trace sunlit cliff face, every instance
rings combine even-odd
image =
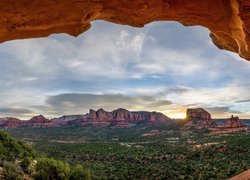
[[[249,84],[246,79],[250,74],[250,63],[239,59],[235,54],[219,50],[212,44],[207,30],[200,27],[184,27],[177,23],[170,23],[162,22],[152,23],[140,29],[98,21],[93,23],[93,27],[86,33],[76,38],[70,37],[64,34],[51,36],[47,38],[12,41],[0,44],[0,72],[1,94],[0,116],[14,116],[22,118],[28,118],[33,115],[42,114],[48,117],[58,116],[64,114],[87,113],[89,108],[95,109],[102,108],[106,110],[112,110],[120,107],[132,110],[160,111],[173,118],[184,118],[187,107],[202,107],[211,113],[213,117],[227,117],[234,114],[244,118],[250,116],[250,105]]]

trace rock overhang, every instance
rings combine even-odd
[[[142,27],[146,24],[156,21],[177,21],[185,25],[199,25],[207,28],[211,31],[210,36],[215,45],[219,48],[238,53],[243,58],[250,60],[250,51],[248,47],[250,44],[250,0],[157,0],[138,0],[134,1],[122,0],[56,0],[10,0],[8,1],[0,1],[0,42],[3,42],[16,39],[21,39],[43,37],[49,36],[50,34],[65,33],[76,36],[88,30],[91,26],[91,22],[97,20],[102,20],[120,24],[128,25],[136,27]]]

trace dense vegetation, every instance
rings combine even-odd
[[[250,144],[250,137],[244,135],[231,138],[232,137],[227,138],[227,142],[224,144],[224,138],[215,140],[221,143],[198,149],[194,149],[194,145],[184,142],[164,142],[134,143],[96,143],[74,144],[61,144],[63,143],[50,144],[40,143],[36,145],[37,150],[57,159],[61,159],[66,160],[73,164],[76,163],[84,163],[85,165],[93,170],[95,177],[118,178],[135,178],[150,177],[154,178],[158,177],[163,178],[169,178],[173,179],[178,178],[192,178],[197,179],[201,178],[206,179],[210,178],[221,179],[228,178],[249,168],[250,162],[250,154],[249,150]]]
[[[21,180],[25,177],[33,178],[39,180],[43,180],[58,179],[56,180],[65,179],[77,180],[84,179],[90,179],[91,175],[89,170],[80,165],[76,165],[75,167],[71,167],[68,163],[50,158],[45,157],[36,159],[35,153],[31,146],[21,141],[15,139],[6,133],[0,130],[0,179],[15,180]]]
[[[172,126],[170,131],[169,127],[136,127],[128,129],[99,128],[89,127],[85,128],[73,126],[71,127],[46,129],[38,128],[27,128],[9,129],[8,131],[15,136],[33,143],[33,146],[37,151],[40,156],[45,156],[66,162],[75,167],[75,171],[82,169],[89,178],[90,173],[85,167],[91,170],[93,179],[98,179],[102,178],[109,179],[138,179],[149,178],[154,179],[158,178],[177,179],[225,179],[242,172],[250,167],[250,135],[247,133],[239,133],[226,136],[221,136],[211,137],[204,133],[191,133],[183,134],[177,130],[173,131],[174,127]],[[141,137],[142,134],[153,129],[159,129],[162,133],[159,135],[151,137]],[[69,173],[64,176],[70,178]]]

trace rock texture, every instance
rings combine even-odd
[[[83,126],[87,126],[91,125],[96,126],[112,126],[118,128],[124,128],[129,127],[140,124],[155,125],[173,121],[163,114],[158,112],[145,112],[147,111],[132,112],[125,109],[120,108],[111,112],[108,112],[102,109],[95,111],[91,109],[88,114],[82,115],[66,115],[58,118],[54,118],[50,120],[41,115],[32,117],[30,120],[20,120],[16,118],[0,118],[0,127],[10,128],[17,127],[57,127],[70,125],[74,123],[77,123]]]
[[[24,121],[26,120],[22,120],[15,118],[9,117],[5,118],[1,118],[0,121],[0,127],[10,128],[17,127],[53,127],[54,125],[50,120],[41,115],[37,116],[32,117],[30,120]]]
[[[35,116],[30,119],[30,120],[22,122],[22,126],[33,127],[51,127],[53,126],[50,120],[41,115],[37,116]]]
[[[55,126],[64,126],[73,124],[75,122],[79,122],[83,121],[86,117],[86,115],[78,114],[80,115],[65,115],[61,117],[57,118],[55,118],[51,119],[51,121],[54,125]]]
[[[11,117],[7,117],[5,118],[1,118],[0,122],[1,120],[1,125],[0,126],[9,127],[19,127],[21,125],[22,121],[16,118]]]
[[[250,9],[250,1],[246,0],[138,0],[134,1],[122,0],[67,0],[11,0],[7,1],[0,1],[0,42],[16,39],[43,37],[56,33],[65,33],[76,36],[87,30],[91,27],[91,22],[97,20],[103,20],[115,23],[128,25],[136,27],[142,27],[146,24],[155,21],[177,21],[185,25],[198,25],[206,27],[211,31],[211,35],[212,40],[217,47],[238,53],[243,58],[250,60],[250,51],[248,47],[250,44],[250,23],[249,19]]]
[[[219,125],[218,125],[212,120],[211,115],[210,113],[205,110],[201,108],[197,108],[193,109],[187,109],[186,117],[185,122],[182,129],[184,130],[197,129],[208,129],[216,134],[230,133],[243,131],[247,131],[248,129],[247,125],[241,122],[239,118],[240,117],[233,117],[233,116],[230,118],[225,122]]]
[[[222,128],[247,128],[247,125],[243,123],[240,121],[238,116],[234,117],[233,118],[233,114],[231,118],[230,118],[224,123],[217,127]]]
[[[230,118],[222,124],[217,126],[213,128],[210,129],[215,133],[213,134],[215,134],[219,132],[219,134],[224,134],[222,133],[226,134],[236,132],[244,132],[248,130],[248,126],[240,121],[239,117],[233,117],[233,116],[232,114],[231,118]]]
[[[132,112],[125,109],[120,108],[111,112],[108,112],[102,109],[95,111],[91,109],[87,115],[86,120],[82,121],[82,125],[86,126],[87,125],[104,126],[108,126],[112,125],[121,128],[125,127],[129,127],[136,124],[141,124],[141,123],[154,125],[157,124],[164,123],[172,121],[172,120],[163,114],[162,113],[154,112],[138,111],[140,112]]]
[[[211,118],[211,114],[205,110],[201,108],[197,108],[193,109],[187,109],[186,115],[186,119],[187,123],[186,122],[185,127],[193,127],[198,129],[214,127],[216,126],[216,124]]]
[[[246,170],[248,171],[244,171],[244,172],[229,179],[230,180],[250,180],[250,169]]]

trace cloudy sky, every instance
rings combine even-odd
[[[185,27],[180,24],[171,22],[157,22],[149,24],[142,28],[135,28],[99,21],[95,21],[90,30],[76,38],[63,34],[55,35],[45,38],[11,41],[0,44],[0,82],[1,86],[0,101],[0,116],[13,116],[25,119],[38,114],[42,114],[48,117],[53,117],[65,114],[87,113],[89,108],[95,109],[102,108],[106,110],[112,110],[120,107],[135,110],[160,111],[171,117],[182,117],[188,107],[202,107],[211,112],[213,117],[226,117],[232,114],[238,115],[243,118],[250,117],[250,83],[248,79],[250,75],[250,63],[240,58],[235,54],[217,49],[212,43],[207,29],[200,27]]]

